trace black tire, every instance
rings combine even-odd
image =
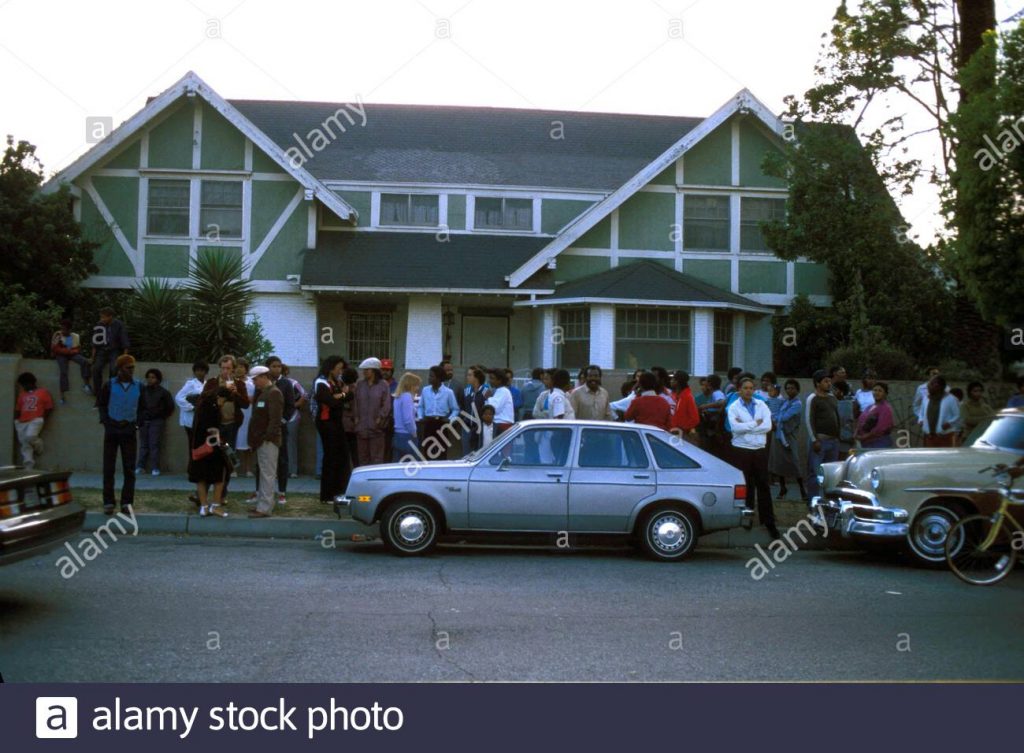
[[[667,505],[660,507],[644,516],[638,530],[640,545],[647,556],[660,562],[671,562],[683,560],[692,553],[696,545],[699,528],[695,514],[684,505]]]
[[[415,500],[399,500],[388,506],[380,521],[380,531],[383,542],[391,551],[401,556],[415,556],[429,553],[435,548],[439,533],[440,517],[431,505]]]
[[[907,536],[907,545],[916,562],[924,567],[939,569],[947,567],[946,550],[946,539],[949,533],[964,516],[965,512],[961,506],[951,502],[944,502],[929,505],[919,510],[911,522]],[[953,546],[954,555],[959,544]]]

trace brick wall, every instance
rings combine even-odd
[[[291,366],[316,366],[318,362],[318,337],[316,304],[299,294],[256,294],[252,311],[258,316],[266,336],[274,346],[274,353]]]

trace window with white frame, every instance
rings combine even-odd
[[[631,370],[659,365],[669,369],[689,369],[691,360],[691,319],[689,311],[671,308],[643,307],[631,308],[617,307],[616,312],[616,368]]]
[[[684,199],[684,217],[683,242],[684,248],[694,250],[730,250],[730,201],[728,196],[703,195],[685,194]]]
[[[182,180],[162,180],[150,179],[148,183],[147,222],[147,234],[151,235],[181,237],[189,237],[190,203],[190,181],[186,179]]]
[[[475,197],[474,225],[475,229],[498,229],[531,231],[533,227],[533,199],[502,198],[494,197]]]
[[[241,181],[219,180],[205,180],[201,180],[200,216],[199,231],[202,236],[213,239],[222,238],[242,238],[242,214],[243,194]]]
[[[590,356],[590,312],[588,308],[582,307],[559,309],[557,315],[558,328],[556,342],[559,346],[558,362],[573,373],[577,370],[589,364]]]
[[[785,199],[742,197],[741,202],[740,241],[740,249],[746,251],[766,251],[770,250],[765,240],[762,228],[763,223],[781,220],[785,217]]]
[[[347,339],[349,356],[350,360],[357,363],[369,357],[383,358],[391,355],[391,333],[392,313],[356,312],[348,312],[347,317]]]
[[[731,366],[733,339],[733,316],[731,312],[716,311],[714,315],[713,334],[713,371],[725,374]]]
[[[439,199],[438,195],[418,194],[404,194],[382,193],[380,199],[379,225],[417,226],[428,226],[435,227],[439,225]]]

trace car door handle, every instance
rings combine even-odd
[[[634,479],[648,479],[650,478],[650,474],[633,474]]]
[[[559,472],[549,472],[546,476],[553,478],[561,479],[563,475],[563,473]]]

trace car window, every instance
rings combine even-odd
[[[699,464],[679,449],[656,437],[648,435],[647,438],[656,462],[659,467],[665,469],[692,469],[701,468]]]
[[[523,430],[509,442],[505,444],[492,454],[488,461],[490,465],[496,466],[507,457],[512,466],[538,466],[561,467],[566,465],[572,441],[572,429],[568,428],[538,427],[536,428]]]
[[[607,468],[649,468],[649,461],[638,432],[629,430],[584,429],[582,433],[579,457],[579,467],[584,468],[592,467]]]
[[[994,447],[1024,452],[1024,419],[1012,416],[1004,416],[995,418],[981,436],[975,441],[981,447]]]

